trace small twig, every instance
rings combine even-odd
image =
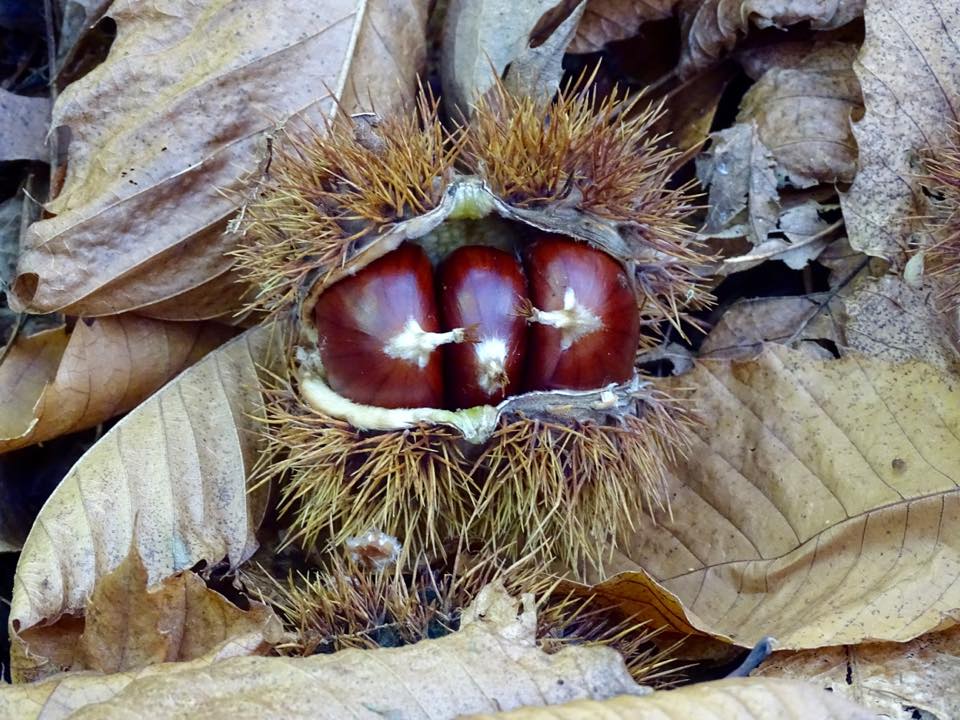
[[[55,33],[53,0],[44,0],[45,29],[49,69],[48,70],[48,85],[51,107],[55,104],[58,93],[56,83],[57,46]],[[50,193],[54,192],[54,186],[59,156],[59,146],[57,133],[52,127],[48,135],[50,166]]]
[[[837,230],[844,224],[844,220],[842,219],[835,222],[823,230],[799,242],[794,243],[790,243],[787,247],[764,253],[758,254],[749,253],[745,255],[724,260],[722,264],[725,266],[730,266],[742,263],[749,263],[774,259],[779,256],[814,243]]]

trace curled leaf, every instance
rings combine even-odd
[[[228,644],[246,647],[250,654],[261,654],[279,639],[280,622],[265,605],[253,602],[248,610],[241,609],[207,586],[197,574],[185,571],[163,579],[155,588],[148,588],[146,569],[135,549],[119,566],[97,580],[82,617],[65,616],[58,622],[25,630],[20,637],[31,650],[29,657],[17,658],[20,680],[48,676],[63,670],[91,670],[103,673],[125,672],[164,662],[191,660],[219,650]],[[252,640],[257,637],[262,639],[258,646]],[[27,663],[37,663],[28,669]]]
[[[778,177],[786,179],[795,187],[808,187],[821,182],[851,181],[854,175],[857,149],[850,127],[851,116],[862,109],[860,90],[852,65],[858,49],[852,44],[836,42],[816,46],[798,62],[786,62],[769,68],[744,96],[737,122],[756,122],[759,137],[776,160]]]
[[[238,657],[222,661],[208,656],[195,661],[160,665],[142,671],[103,676],[69,675],[40,683],[0,690],[0,708],[9,716],[43,719],[73,711],[75,718],[121,718],[140,715],[146,707],[154,719],[183,717],[183,713],[211,719],[249,720],[331,717],[390,717],[417,720],[454,718],[463,715],[589,698],[604,699],[623,694],[644,694],[647,690],[633,683],[620,657],[609,648],[569,646],[550,656],[538,648],[535,641],[536,616],[530,596],[523,599],[522,604],[505,596],[501,588],[490,586],[464,614],[463,629],[451,635],[405,647],[344,651],[301,658]]]
[[[133,408],[184,368],[192,364],[233,335],[234,329],[213,323],[171,323],[129,315],[78,322],[70,334],[62,327],[18,339],[0,366],[0,394],[9,399],[0,418],[0,453],[94,426]]]
[[[71,130],[66,177],[60,193],[46,206],[51,216],[32,225],[25,238],[13,291],[16,302],[30,312],[62,311],[80,315],[106,315],[136,309],[140,314],[185,320],[211,318],[237,309],[240,289],[225,279],[231,261],[224,253],[234,246],[235,237],[223,232],[251,179],[265,161],[270,132],[295,116],[320,127],[338,103],[349,113],[376,103],[378,112],[387,113],[411,97],[425,49],[426,0],[240,0],[173,1],[156,8],[134,0],[116,0],[107,12],[117,25],[117,36],[106,61],[63,91],[54,106],[52,127],[67,126]],[[168,306],[175,298],[190,293],[192,302]]]
[[[678,69],[681,76],[687,76],[714,63],[735,46],[737,42],[752,26],[759,28],[775,27],[782,28],[808,21],[813,29],[826,30],[839,27],[859,17],[864,11],[865,0],[677,0],[684,31],[684,45]]]
[[[226,559],[234,566],[250,556],[256,547],[253,531],[260,520],[262,497],[246,493],[246,474],[259,452],[252,417],[262,412],[257,367],[270,361],[271,328],[259,328],[248,332],[207,356],[116,424],[70,471],[43,508],[24,546],[17,569],[10,614],[15,658],[29,658],[30,648],[23,635],[28,629],[82,612],[98,578],[117,568],[133,547],[143,560],[150,585],[202,561],[212,565]],[[32,662],[13,665],[14,677],[30,670]]]
[[[701,630],[750,647],[763,636],[774,636],[782,649],[798,649],[875,640],[906,641],[928,631],[954,622],[960,600],[960,389],[954,377],[920,361],[893,363],[852,354],[840,360],[818,360],[780,346],[770,346],[755,361],[700,361],[693,372],[670,381],[699,388],[695,396],[704,424],[693,449],[671,488],[672,516],[638,533],[635,544],[603,568],[601,590],[644,614],[648,584],[633,575],[641,567],[681,601],[690,622]],[[631,605],[632,585],[642,585],[644,604]]]
[[[572,53],[589,53],[601,51],[609,43],[628,38],[634,35],[645,22],[670,18],[677,0],[589,0],[568,51]]]

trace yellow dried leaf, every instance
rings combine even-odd
[[[336,97],[348,113],[375,104],[379,113],[388,113],[412,96],[425,50],[426,0],[173,0],[157,7],[134,0],[116,0],[107,12],[117,24],[117,37],[105,62],[64,90],[54,107],[52,125],[70,127],[66,182],[47,208],[53,216],[33,224],[24,239],[13,299],[30,312],[62,311],[79,315],[105,315],[136,309],[142,315],[202,320],[236,309],[240,290],[225,278],[231,260],[224,253],[234,246],[235,236],[224,233],[226,223],[265,157],[268,135],[293,116],[308,118],[318,128],[334,109]],[[194,294],[190,306],[173,302],[184,293]]]
[[[62,327],[17,340],[0,366],[0,397],[9,398],[0,414],[0,453],[94,426],[133,408],[179,372],[231,337],[235,331],[225,326],[213,323],[176,323],[153,320],[132,315],[97,319],[88,324],[81,319],[69,335]]]
[[[462,715],[582,699],[604,699],[623,694],[642,694],[648,691],[632,681],[619,655],[608,648],[569,646],[550,656],[542,652],[535,643],[536,620],[532,597],[524,597],[521,605],[503,594],[502,588],[488,586],[466,612],[461,630],[445,637],[400,648],[349,650],[303,658],[240,657],[222,661],[208,656],[194,661],[154,666],[141,671],[111,675],[71,674],[40,683],[0,690],[0,715],[41,720],[64,717],[105,719],[141,717],[147,707],[152,719],[192,717],[231,720],[358,718],[451,719]]]
[[[960,626],[942,632],[928,633],[908,643],[873,643],[795,652],[777,653],[754,672],[756,676],[805,680],[849,698],[891,720],[914,720],[917,709],[938,720],[960,717],[960,634]]]
[[[684,603],[688,621],[702,631],[748,646],[771,634],[785,650],[877,640],[905,641],[956,620],[960,597],[960,389],[955,377],[919,361],[894,363],[852,355],[840,360],[813,360],[802,352],[771,345],[755,361],[700,360],[694,371],[671,382],[698,389],[695,396],[704,423],[687,461],[670,487],[672,515],[639,530],[634,543],[591,578],[603,582],[599,589],[631,608],[636,586],[640,593],[636,609],[643,615],[651,588],[632,572],[641,567]]]
[[[960,117],[960,57],[956,49],[960,41],[960,17],[955,8],[936,0],[917,0],[907,3],[894,0],[872,0],[865,10],[865,40],[855,70],[862,86],[866,109],[863,118],[852,126],[859,149],[858,171],[849,192],[841,195],[847,230],[854,250],[900,262],[913,233],[920,230],[916,217],[925,214],[916,177],[920,169],[917,163],[919,150],[943,142],[950,122]]]
[[[12,669],[15,676],[29,668],[16,662],[30,651],[20,634],[33,627],[83,610],[98,578],[117,568],[133,547],[142,559],[151,585],[202,560],[214,565],[225,558],[235,566],[251,555],[257,545],[253,533],[262,512],[262,497],[246,493],[246,473],[258,455],[259,445],[252,418],[262,411],[256,366],[270,361],[271,328],[253,329],[214,352],[124,417],[72,468],[41,511],[25,544],[17,568],[10,614],[15,660]]]
[[[657,692],[645,697],[620,697],[605,701],[580,701],[558,706],[539,708],[524,708],[514,711],[472,716],[466,720],[687,720],[694,718],[709,718],[713,720],[766,720],[774,718],[802,718],[806,720],[871,720],[876,716],[851,702],[810,684],[779,680],[738,679],[703,683],[675,690]]]

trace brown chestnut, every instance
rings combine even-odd
[[[319,351],[330,388],[355,402],[389,408],[412,407],[441,407],[443,402],[442,359],[438,347],[444,343],[465,341],[467,335],[462,329],[440,334],[431,264],[422,248],[411,244],[403,245],[366,266],[355,275],[337,282],[319,296],[313,312],[319,338]]]
[[[520,265],[513,255],[502,250],[484,246],[466,246],[454,251],[443,261],[438,270],[439,302],[443,328],[469,326],[475,336],[475,343],[448,345],[444,350],[447,405],[455,409],[487,404],[493,405],[520,391],[521,387],[528,332],[525,319],[516,313],[517,300],[526,296],[526,282]]]
[[[623,267],[610,256],[585,244],[557,235],[543,234],[534,240],[524,253],[531,303],[523,310],[531,325],[526,377],[527,390],[592,389],[628,380],[632,376],[640,329],[640,317],[635,297]]]

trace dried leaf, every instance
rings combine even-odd
[[[960,628],[955,627],[948,630],[924,635],[908,643],[873,643],[797,652],[777,653],[756,671],[757,676],[802,679],[847,697],[890,720],[915,720],[920,710],[932,716],[931,720],[946,720],[960,716],[960,695],[956,692],[960,683]]]
[[[268,643],[277,641],[281,629],[279,621],[267,606],[253,601],[249,610],[242,610],[206,585],[197,574],[187,571],[164,579],[157,588],[148,590],[146,569],[135,551],[119,567],[99,580],[86,607],[84,633],[79,637],[77,662],[74,667],[108,673],[126,671],[162,662],[197,659],[238,637],[259,633],[264,639],[264,650]]]
[[[583,12],[586,6],[586,0],[580,0],[569,14],[544,41],[534,45],[530,45],[511,62],[504,81],[504,86],[516,95],[542,98],[544,102],[549,102],[556,94],[563,76],[562,62],[566,49],[574,35]]]
[[[125,672],[164,662],[192,660],[203,656],[243,637],[250,654],[261,654],[280,638],[281,626],[278,618],[263,604],[252,602],[249,610],[242,610],[218,593],[208,588],[200,577],[188,570],[164,579],[157,587],[148,589],[146,568],[134,549],[119,566],[97,580],[82,619],[68,616],[50,625],[34,627],[21,633],[21,640],[31,648],[31,658],[20,659],[20,673],[42,677],[64,670],[91,670],[103,673]],[[27,669],[27,663],[34,658],[43,658],[36,668]],[[255,637],[262,638],[259,647],[248,641]]]
[[[847,347],[858,352],[893,363],[920,360],[945,373],[957,373],[960,369],[956,339],[952,324],[936,307],[936,291],[929,286],[911,287],[898,277],[890,275],[875,279],[866,275],[853,284],[849,297],[844,297],[843,332]]]
[[[93,26],[106,11],[113,0],[59,0],[60,16],[62,20],[58,46],[58,67],[62,67],[64,58],[69,56],[83,34]]]
[[[566,3],[559,3],[555,0],[531,0],[521,3],[510,0],[450,0],[446,13],[441,49],[440,70],[446,101],[451,109],[457,108],[465,114],[475,101],[492,87],[496,77],[501,77],[507,66],[528,52],[532,34],[547,14],[556,7],[565,8]],[[583,4],[578,2],[573,7],[566,8],[568,13],[578,9]]]
[[[45,143],[50,115],[50,100],[46,97],[28,97],[16,94],[0,88],[0,126],[4,130],[0,137],[0,162],[15,160],[36,160],[45,161],[49,158]]]
[[[831,328],[822,322],[824,307],[831,297],[829,292],[805,296],[760,298],[739,300],[724,312],[718,324],[713,328],[700,349],[701,357],[713,359],[725,359],[748,360],[758,357],[763,351],[764,343],[771,342],[792,346],[799,341],[813,337],[833,339],[834,335]]]
[[[748,270],[770,260],[780,260],[793,270],[800,270],[818,257],[832,241],[834,233],[842,227],[842,221],[831,224],[823,219],[823,214],[835,208],[830,206],[821,205],[815,198],[801,196],[783,196],[775,228],[770,229],[768,238],[745,253],[725,258],[714,272],[720,276]],[[736,234],[737,227],[733,226],[726,234],[720,233],[721,238]]]
[[[748,678],[701,683],[674,690],[657,692],[645,697],[620,697],[605,701],[579,701],[555,707],[518,709],[514,711],[472,716],[466,720],[607,720],[687,720],[691,718],[709,718],[713,720],[766,720],[772,718],[802,718],[806,720],[871,720],[876,716],[849,701],[807,683]]]
[[[781,346],[769,346],[757,360],[748,362],[700,361],[692,374],[669,380],[678,386],[698,388],[695,397],[704,425],[689,457],[671,486],[672,516],[640,530],[633,545],[592,578],[605,581],[600,589],[631,609],[632,572],[641,566],[684,604],[689,622],[704,631],[748,646],[770,634],[787,650],[874,640],[905,641],[955,621],[960,601],[960,391],[955,378],[921,362],[894,363],[851,355],[839,360],[816,360]]]
[[[535,645],[536,620],[532,597],[524,597],[522,610],[498,588],[486,588],[466,613],[460,632],[407,647],[371,650],[349,650],[300,658],[241,657],[215,663],[210,657],[190,662],[159,665],[140,672],[106,676],[70,675],[25,687],[17,686],[0,691],[0,709],[3,715],[46,720],[73,712],[76,719],[140,717],[146,707],[154,720],[184,716],[231,720],[250,720],[331,717],[428,719],[453,718],[465,714],[583,699],[603,699],[622,694],[642,694],[647,691],[632,681],[619,655],[608,648],[570,646],[548,656]]]
[[[683,154],[684,161],[700,149],[707,140],[721,99],[730,81],[735,73],[735,68],[730,64],[723,64],[699,74],[673,88],[663,98],[665,113],[657,123],[656,130],[669,135],[669,143]]]
[[[333,112],[336,96],[348,112],[374,102],[381,113],[391,112],[412,94],[423,51],[427,0],[229,0],[173,1],[156,8],[134,0],[116,0],[108,11],[119,29],[107,60],[68,88],[57,98],[52,125],[71,129],[66,180],[60,194],[46,206],[54,216],[34,224],[26,236],[14,290],[18,302],[32,313],[62,310],[71,314],[104,315],[135,309],[142,315],[154,315],[153,306],[194,290],[193,307],[180,307],[177,319],[201,319],[226,313],[237,307],[239,291],[224,293],[229,260],[224,254],[236,240],[223,232],[250,178],[265,157],[268,133],[292,116],[305,116],[322,128],[321,115]],[[172,316],[167,305],[160,316]]]
[[[175,323],[146,319],[131,314],[116,317],[95,320],[89,325],[79,320],[71,334],[61,328],[18,339],[0,366],[0,393],[13,400],[6,403],[0,421],[0,453],[94,426],[133,408],[182,370],[235,334],[231,328],[213,323]]]
[[[150,585],[205,560],[210,566],[226,558],[234,566],[250,556],[256,547],[253,532],[262,512],[261,496],[247,496],[245,478],[260,448],[251,426],[262,402],[255,366],[270,360],[271,328],[256,328],[216,350],[123,418],[72,468],[42,510],[24,546],[17,569],[10,614],[15,658],[12,669],[15,678],[30,670],[23,663],[30,649],[20,634],[33,627],[83,610],[97,579],[119,566],[133,546],[143,559]]]
[[[828,30],[842,26],[863,14],[865,0],[678,0],[684,31],[684,45],[677,71],[684,78],[714,63],[735,45],[739,38],[747,32],[752,25],[758,28],[777,27],[781,28],[808,21],[814,30]]]
[[[602,51],[606,44],[631,37],[636,34],[643,23],[671,17],[678,0],[589,0],[574,37],[568,49],[569,53],[589,53]]]
[[[835,42],[816,45],[799,63],[770,67],[743,97],[737,122],[755,122],[760,139],[770,151],[777,163],[777,174],[795,187],[809,187],[821,182],[851,181],[854,175],[857,150],[850,127],[851,115],[863,108],[860,90],[852,65],[857,53],[856,45]]]
[[[754,245],[761,245],[777,224],[780,208],[780,200],[773,156],[760,139],[755,124],[743,123],[712,134],[712,146],[697,158],[697,175],[702,185],[710,188],[707,219],[701,233],[706,235],[747,236]]]
[[[855,250],[901,263],[912,234],[921,230],[915,219],[923,207],[915,179],[919,171],[918,152],[943,140],[949,123],[960,119],[960,58],[956,49],[960,41],[960,14],[955,6],[932,0],[917,0],[907,3],[890,0],[873,0],[865,11],[866,38],[855,70],[862,86],[866,110],[862,120],[852,126],[859,149],[858,173],[849,192],[841,196],[850,241]]]
[[[934,290],[927,286],[912,287],[899,277],[892,275],[873,276],[868,268],[863,268],[833,291],[797,297],[777,297],[740,300],[727,310],[701,346],[700,353],[704,358],[749,359],[758,356],[764,342],[774,342],[795,347],[804,341],[830,340],[841,354],[857,354],[896,363],[919,360],[947,374],[958,372],[955,334],[949,320],[936,307]]]

